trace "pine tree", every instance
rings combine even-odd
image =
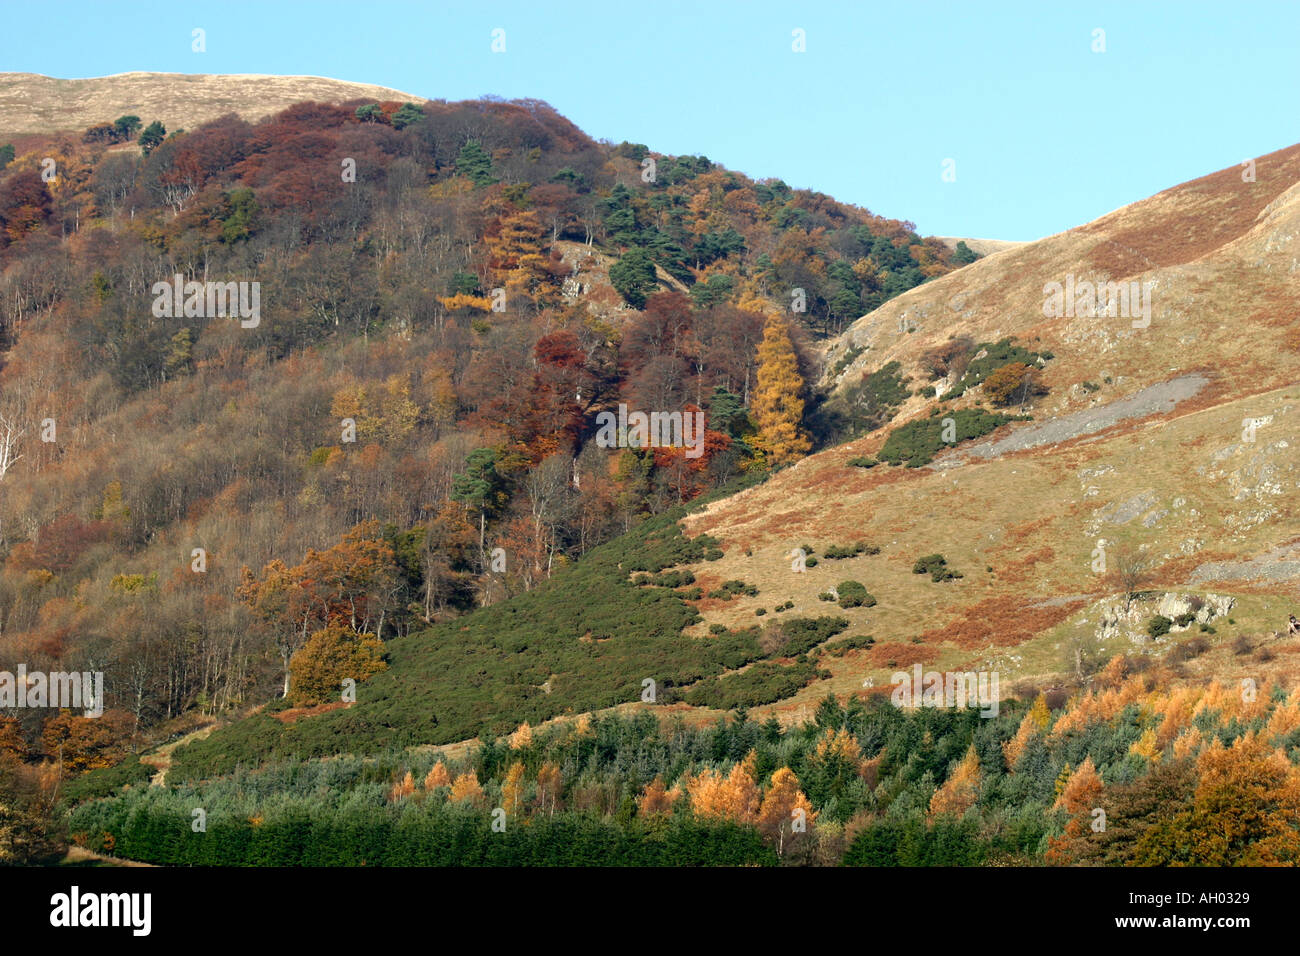
[[[479,187],[490,185],[498,180],[492,175],[492,158],[477,141],[471,141],[465,143],[462,147],[455,162],[456,173],[466,177]]]
[[[756,443],[766,454],[771,465],[779,465],[792,461],[809,452],[811,444],[801,427],[805,401],[800,396],[804,383],[799,373],[794,347],[788,327],[780,316],[773,315],[768,319],[758,351],[757,383],[753,398],[753,411],[759,427]]]
[[[1073,773],[1073,769],[1070,763],[1066,762],[1057,778],[1054,788],[1054,794],[1058,799],[1068,783]]]

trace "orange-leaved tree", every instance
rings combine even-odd
[[[800,789],[797,776],[787,767],[781,767],[773,773],[771,784],[763,799],[757,819],[760,830],[779,855],[783,855],[790,840],[798,834],[805,833],[817,815],[807,798]]]
[[[312,634],[305,646],[294,655],[290,663],[292,678],[291,699],[296,706],[309,706],[340,700],[344,681],[351,679],[359,684],[387,668],[383,658],[383,644],[372,634],[355,632],[344,624],[332,624]]]
[[[965,755],[942,786],[937,790],[930,801],[929,812],[935,816],[946,814],[961,816],[975,804],[979,792],[980,776],[979,761],[973,742]]]

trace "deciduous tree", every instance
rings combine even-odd
[[[768,319],[758,353],[757,386],[753,399],[753,411],[760,430],[756,441],[773,465],[788,464],[809,452],[811,444],[802,428],[804,401],[801,395],[804,383],[798,371],[798,364],[792,340],[784,320],[774,315]]]

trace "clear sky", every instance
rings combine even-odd
[[[594,137],[645,143],[658,152],[699,154],[757,178],[772,176],[916,224],[921,233],[1026,240],[1061,231],[1170,186],[1300,141],[1300,0],[1214,2],[944,2],[677,2],[673,0],[388,2],[381,0],[130,2],[63,0],[56,4],[0,0],[0,69],[75,78],[129,72],[312,74],[384,85],[428,98],[462,99],[487,94],[545,99]],[[191,51],[191,30],[206,30],[206,53]],[[505,52],[492,52],[492,30],[504,30]],[[794,52],[794,30],[804,30],[806,51]],[[946,159],[954,160],[955,182],[942,180]],[[1096,29],[1104,30],[1105,52],[1093,52]]]

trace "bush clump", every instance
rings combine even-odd
[[[770,661],[762,661],[740,672],[707,679],[692,687],[683,697],[687,704],[730,710],[740,707],[753,707],[771,703],[792,696],[819,675],[816,667],[806,661],[785,665]]]
[[[956,571],[948,567],[944,555],[936,553],[916,559],[912,569],[914,574],[930,574],[932,581],[940,582],[963,577],[962,573]]]
[[[709,598],[724,600],[730,600],[738,595],[757,596],[759,592],[756,586],[737,579],[733,579],[724,582],[719,588],[708,593]]]
[[[838,603],[841,608],[863,607],[871,607],[876,605],[877,601],[859,581],[844,581],[837,585]]]
[[[929,464],[939,451],[988,434],[1009,421],[1030,420],[1030,416],[1015,416],[991,412],[979,407],[970,409],[951,410],[937,409],[928,418],[914,420],[893,430],[878,455],[879,459],[895,465],[902,464],[915,468]],[[949,435],[953,441],[944,441],[946,420],[952,420]]]
[[[769,625],[757,642],[766,654],[793,657],[804,654],[846,629],[849,625],[848,619],[843,617],[793,617]]]
[[[833,657],[841,657],[850,650],[868,648],[876,644],[875,637],[868,635],[854,635],[826,646],[825,651]]]
[[[140,761],[138,754],[131,754],[119,764],[111,767],[96,769],[67,781],[62,798],[71,804],[115,794],[125,786],[146,784],[156,772],[156,768]]]
[[[1178,643],[1169,652],[1167,659],[1170,663],[1179,663],[1193,659],[1206,652],[1210,648],[1210,643],[1206,638],[1198,636]]]
[[[825,558],[836,560],[851,558],[861,554],[872,555],[881,553],[879,547],[869,545],[864,542],[860,541],[850,546],[844,546],[834,545],[826,549]]]
[[[946,400],[956,398],[967,390],[983,383],[991,374],[1008,365],[1037,366],[1039,359],[1049,360],[1053,353],[1047,352],[1041,354],[1014,344],[1011,338],[1007,337],[995,343],[981,343],[977,348],[982,354],[977,358],[971,360],[960,380],[945,396]]]
[[[1162,615],[1155,615],[1148,621],[1146,629],[1148,634],[1152,639],[1156,639],[1169,633],[1173,624],[1173,620]]]

